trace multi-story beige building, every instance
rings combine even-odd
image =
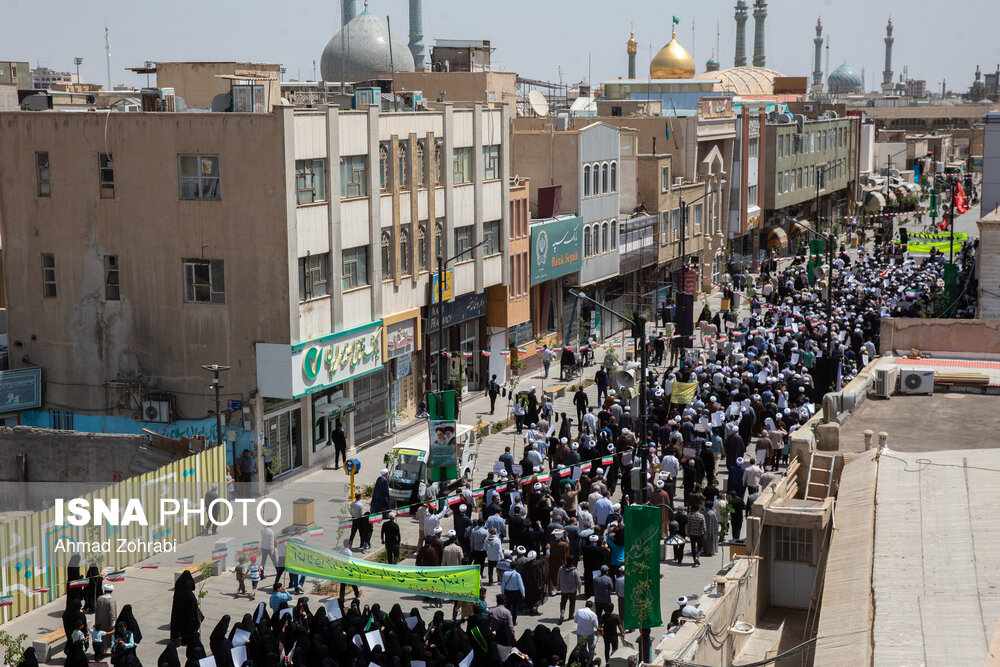
[[[434,111],[383,113],[374,105],[362,110],[275,108],[272,113],[112,113],[14,112],[1,114],[0,209],[12,368],[40,367],[44,391],[41,409],[20,412],[21,423],[81,430],[138,432],[143,427],[175,437],[201,434],[215,440],[214,396],[204,364],[224,364],[222,403],[231,455],[264,443],[276,475],[332,455],[331,432],[339,418],[354,445],[374,440],[387,432],[390,406],[396,404],[412,419],[423,395],[430,282],[438,254],[451,259],[452,289],[444,303],[445,350],[476,349],[471,361],[461,356],[466,387],[476,388],[486,370],[485,290],[508,279],[509,263],[507,110],[446,104]],[[264,447],[256,448],[262,470]]]

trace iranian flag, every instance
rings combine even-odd
[[[510,356],[510,350],[508,349],[504,349],[499,353],[503,356]]]
[[[4,596],[0,597],[0,607],[11,606],[13,603],[13,596]]]
[[[339,529],[342,529],[340,530],[351,528],[352,524],[352,521],[346,521],[348,522],[343,522],[339,525]]]
[[[125,573],[122,569],[117,571],[109,572],[106,576],[107,581],[112,582],[119,582],[125,580]]]
[[[68,588],[72,589],[81,588],[87,587],[89,583],[89,579],[81,579],[79,580],[72,581],[68,583]]]
[[[614,456],[612,455],[608,455],[610,456],[606,456],[602,457],[601,462],[602,465],[611,465],[614,461]]]
[[[227,548],[221,548],[219,549],[213,549],[211,557],[213,561],[224,559],[227,553]]]
[[[159,562],[155,562],[157,563],[153,563],[145,565],[141,565],[138,569],[158,569],[159,565]]]
[[[462,358],[471,358],[473,357],[473,353],[471,352],[463,352],[462,356],[464,357]]]
[[[521,354],[527,354],[527,348],[521,347],[519,347],[517,351]]]
[[[324,535],[324,531],[323,527],[318,526],[309,529],[308,533],[310,537],[316,537]]]
[[[43,588],[34,589],[30,592],[33,594],[43,594],[48,593],[50,589],[47,587],[41,587]]]
[[[383,519],[381,514],[376,514],[378,515],[369,515],[368,520],[370,524],[378,523],[382,521]]]
[[[183,556],[177,559],[176,564],[189,565],[193,564],[194,560],[194,555],[189,555],[187,556]]]
[[[397,517],[407,516],[411,516],[412,506],[408,506],[397,510]]]
[[[481,352],[482,356],[486,357],[490,357],[491,356],[491,352],[483,350]]]
[[[243,544],[242,551],[244,553],[248,553],[253,552],[257,550],[259,546],[259,541],[252,541]]]

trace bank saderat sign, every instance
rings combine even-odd
[[[332,334],[293,345],[257,344],[257,366],[258,384],[263,395],[270,398],[299,398],[343,383],[381,369],[383,365],[382,350],[382,329],[381,321],[350,330]]]
[[[577,215],[547,220],[531,226],[531,246],[530,283],[534,285],[578,271],[582,265],[581,236],[582,218]]]

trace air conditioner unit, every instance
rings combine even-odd
[[[884,368],[876,369],[874,385],[874,392],[876,396],[883,398],[889,398],[896,389],[896,385],[899,369],[894,367],[892,368]]]
[[[170,421],[169,401],[143,401],[142,408],[142,421],[151,422],[166,423]]]
[[[901,372],[899,389],[900,393],[913,394],[933,394],[935,371],[921,370],[907,370]]]
[[[674,187],[680,187],[683,185],[684,181],[684,177],[676,177],[674,183]]]

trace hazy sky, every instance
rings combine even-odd
[[[145,0],[2,0],[3,18],[0,22],[0,57],[72,72],[74,55],[85,58],[80,72],[85,80],[105,84],[104,21],[111,30],[112,82],[142,85],[146,79],[123,70],[147,60],[232,60],[281,63],[287,67],[286,78],[311,79],[324,45],[339,28],[340,1],[308,2],[177,0],[154,4]],[[694,57],[700,73],[715,44],[718,23],[722,67],[732,67],[735,31],[733,1],[613,0],[424,0],[424,35],[428,50],[435,38],[489,39],[495,48],[494,67],[532,78],[558,82],[560,64],[564,83],[590,79],[594,82],[626,75],[625,42],[633,22],[639,46],[637,74],[647,75],[649,57],[669,40],[672,15],[681,19],[677,37]],[[976,64],[992,72],[1000,61],[1000,41],[995,35],[1000,6],[996,0],[770,0],[767,21],[767,66],[788,75],[811,75],[816,16],[822,15],[825,36],[830,38],[829,63],[830,71],[846,60],[859,72],[864,69],[867,89],[882,79],[885,25],[890,13],[895,23],[893,61],[896,81],[906,64],[911,78],[927,80],[929,89],[938,90],[944,78],[950,90],[963,91],[971,84]],[[393,32],[408,33],[407,0],[370,0],[369,10],[380,16],[390,15]],[[753,18],[748,21],[748,61],[752,53]]]

